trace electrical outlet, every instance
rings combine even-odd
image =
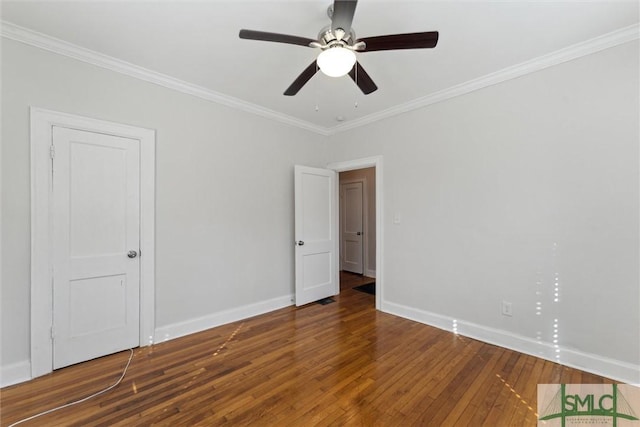
[[[513,315],[512,310],[512,305],[511,303],[506,301],[502,301],[502,315],[511,317]]]

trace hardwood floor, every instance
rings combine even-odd
[[[375,278],[343,271],[340,271],[340,290],[350,290],[354,287],[375,282]],[[374,300],[371,301],[375,304]]]
[[[335,303],[326,305],[312,304],[299,308],[291,307],[153,346],[136,349],[126,377],[118,387],[87,402],[26,422],[20,426],[201,425],[312,426],[317,425],[392,426],[536,426],[536,384],[541,383],[611,383],[607,379],[437,329],[374,310],[374,296],[350,289],[368,280],[361,277],[346,277]],[[2,389],[0,397],[1,426],[5,426],[39,412],[79,399],[109,386],[119,378],[129,356],[127,351],[63,369],[26,383]]]

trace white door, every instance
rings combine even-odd
[[[338,272],[336,258],[337,228],[337,209],[335,205],[336,175],[334,171],[295,165],[295,196],[295,302],[297,306],[338,294]]]
[[[53,365],[55,369],[116,352],[139,345],[139,293],[140,185],[140,149],[138,140],[58,127],[53,128],[53,201],[52,205],[53,237]]]
[[[351,272],[359,274],[363,274],[363,186],[362,182],[354,182],[341,185],[342,199],[341,233],[342,245],[342,269]]]

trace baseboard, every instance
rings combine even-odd
[[[368,269],[366,269],[364,274],[365,276],[375,278],[376,276],[376,270]]]
[[[170,340],[212,328],[218,326],[262,314],[289,306],[293,304],[293,295],[287,295],[269,300],[230,309],[193,319],[156,328],[154,339],[156,343]]]
[[[5,387],[27,381],[31,379],[31,366],[29,361],[27,360],[19,362],[0,367],[0,387]]]
[[[548,342],[543,342],[510,332],[456,319],[446,316],[386,301],[382,301],[382,311],[451,332],[464,336],[495,345],[537,357],[615,380],[630,384],[640,384],[640,366],[594,354],[587,353],[574,349],[560,346],[556,347]]]

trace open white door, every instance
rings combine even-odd
[[[336,175],[335,171],[295,165],[295,196],[295,302],[297,307],[338,293],[337,265],[336,258],[337,228],[337,209],[335,205]]]

